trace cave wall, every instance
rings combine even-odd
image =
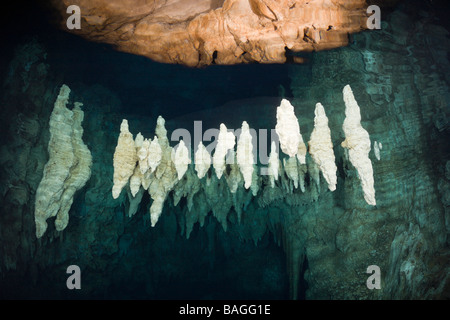
[[[373,152],[370,153],[374,171],[377,206],[369,210],[364,204],[358,190],[355,170],[344,161],[344,182],[338,183],[338,197],[334,197],[334,210],[341,208],[340,215],[321,208],[303,224],[314,234],[305,246],[310,269],[305,276],[310,288],[309,297],[346,298],[370,297],[363,283],[365,268],[369,261],[379,266],[384,274],[382,289],[372,296],[381,298],[435,298],[446,285],[448,293],[448,271],[437,271],[448,257],[449,214],[446,197],[448,182],[444,174],[448,157],[448,124],[449,108],[448,73],[449,62],[446,54],[449,43],[447,30],[430,23],[426,16],[414,18],[398,9],[382,22],[382,30],[354,35],[351,47],[319,53],[313,57],[312,80],[311,85],[297,84],[302,81],[294,66],[291,73],[293,90],[297,114],[305,114],[304,127],[311,123],[312,104],[304,102],[311,99],[320,100],[328,112],[331,131],[340,134],[333,135],[336,154],[342,154],[342,149],[338,146],[344,137],[340,127],[344,117],[342,103],[336,98],[345,84],[350,83],[361,108],[362,124],[369,132],[372,141],[382,142],[381,160],[377,161]]]

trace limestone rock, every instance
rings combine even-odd
[[[382,148],[382,144],[376,141],[374,141],[374,146],[373,144],[374,152],[375,156],[378,161],[382,159],[381,158],[380,152]]]
[[[132,217],[137,211],[139,207],[139,205],[142,199],[144,194],[144,190],[143,188],[139,188],[138,192],[134,195],[133,196],[129,187],[126,188],[126,189],[129,202],[128,213],[128,217]]]
[[[302,192],[305,192],[305,176],[307,172],[307,165],[305,164],[299,164],[298,166],[299,180],[300,188]]]
[[[258,192],[260,188],[261,179],[259,175],[258,174],[258,167],[255,165],[253,165],[252,175],[251,184],[250,188],[253,196],[256,197]]]
[[[242,181],[242,176],[239,165],[238,164],[236,158],[236,154],[232,149],[230,152],[230,157],[233,158],[233,163],[229,165],[231,169],[229,174],[227,175],[226,176],[226,180],[231,193],[235,194]]]
[[[322,104],[318,103],[316,105],[314,123],[314,128],[309,143],[309,152],[312,158],[319,168],[328,184],[328,188],[332,191],[336,190],[337,178],[336,173],[337,171],[330,130],[328,126],[328,119],[323,108]]]
[[[197,151],[195,155],[195,170],[197,171],[197,175],[199,179],[201,179],[205,176],[211,165],[211,156],[204,146],[202,142],[200,140]]]
[[[69,218],[68,213],[73,201],[73,197],[76,191],[82,188],[89,179],[91,174],[92,158],[91,154],[89,150],[82,140],[83,130],[81,124],[84,118],[84,114],[80,107],[81,103],[76,102],[72,111],[66,107],[69,98],[70,88],[63,84],[55,102],[53,111],[50,117],[50,138],[48,146],[49,159],[44,168],[43,176],[36,191],[35,208],[36,238],[40,238],[44,234],[47,228],[47,219],[56,216],[55,224],[56,230],[60,231],[64,230],[68,223]]]
[[[350,161],[356,169],[360,180],[364,195],[364,198],[369,205],[376,205],[374,183],[372,163],[371,162],[368,155],[371,149],[371,144],[368,132],[362,127],[360,122],[361,120],[360,109],[355,99],[350,86],[346,85],[343,90],[344,100],[346,108],[345,113],[346,117],[343,124],[343,130],[346,138],[342,143],[342,147],[347,148]]]
[[[139,150],[142,146],[144,142],[144,138],[142,134],[140,132],[136,135],[135,142],[135,147]]]
[[[157,123],[155,131],[158,139],[154,139],[153,141],[157,141],[161,150],[161,159],[151,179],[151,182],[148,191],[153,201],[150,208],[151,221],[151,225],[155,226],[162,212],[167,195],[173,188],[178,180],[177,171],[175,165],[171,159],[172,155],[172,149],[169,144],[167,136],[167,131],[165,127],[165,120],[160,115],[157,120]]]
[[[160,145],[158,141],[158,136],[155,136],[153,140],[151,142],[148,149],[148,164],[151,170],[151,172],[154,172],[159,164],[160,164],[162,157],[162,150]]]
[[[79,5],[81,12],[82,28],[70,31],[92,40],[112,44],[121,51],[145,56],[159,62],[183,64],[190,66],[201,66],[213,64],[231,64],[255,62],[264,63],[284,63],[286,59],[286,49],[296,52],[309,52],[340,47],[348,44],[348,33],[358,32],[366,28],[366,0],[354,0],[350,2],[343,0],[325,1],[291,0],[227,0],[223,1],[209,0],[198,0],[193,4],[192,0],[169,1],[161,0],[149,1],[129,0],[125,1],[81,0],[74,1],[66,0],[51,0],[52,5],[61,13],[62,28],[66,31],[67,7],[73,4]],[[302,61],[295,57],[294,61]]]
[[[300,128],[297,117],[295,115],[294,108],[288,100],[283,99],[280,105],[277,109],[277,123],[275,129],[279,137],[281,147],[282,151],[290,157],[294,157],[297,153],[301,152],[299,159],[304,164],[304,157],[306,154],[306,146],[305,146],[300,132]]]
[[[193,171],[192,166],[189,166],[185,174],[185,178],[176,184],[173,189],[173,202],[176,207],[183,196],[187,198],[187,204],[188,212],[191,212],[193,205],[193,199],[195,195],[199,192],[201,186],[198,178]]]
[[[248,124],[245,120],[242,124],[242,128],[238,143],[237,142],[236,159],[237,163],[244,179],[244,185],[247,190],[252,184],[253,168],[254,161],[253,160],[253,150],[252,137],[250,133]]]
[[[268,173],[270,182],[272,189],[275,185],[275,181],[278,181],[280,163],[279,156],[276,150],[276,146],[275,141],[272,141],[271,146],[271,151],[269,157]]]
[[[296,156],[300,164],[305,165],[306,163],[306,157],[307,149],[306,145],[303,140],[302,136],[300,134],[300,141],[298,149]]]
[[[174,163],[177,172],[178,178],[178,180],[182,180],[181,179],[184,175],[188,167],[188,166],[191,162],[191,160],[189,156],[189,151],[186,146],[183,140],[182,139],[179,143],[178,147],[175,152],[175,150],[173,150],[172,156],[172,160]]]
[[[150,140],[146,139],[143,140],[140,146],[136,143],[137,139],[138,141],[138,135],[135,140],[135,142],[137,148],[137,152],[139,167],[141,174],[145,174],[148,170],[150,166],[149,165],[149,156]]]
[[[140,169],[139,166],[136,166],[134,170],[133,174],[130,178],[129,184],[130,192],[134,198],[139,191],[142,184],[143,174],[142,174]]]
[[[213,166],[217,175],[218,179],[220,179],[225,169],[226,163],[226,156],[229,150],[233,149],[235,145],[235,137],[233,133],[227,131],[227,127],[222,123],[220,125],[220,131],[217,140],[218,140],[213,157]]]
[[[112,194],[114,199],[118,198],[123,188],[128,182],[129,178],[133,175],[136,164],[138,158],[136,152],[136,148],[134,140],[132,134],[129,132],[128,121],[124,119],[122,122],[120,129],[120,133],[114,155],[114,160],[113,162],[114,170]]]
[[[314,183],[317,189],[317,193],[320,193],[320,170],[316,163],[313,161],[308,161],[307,166],[307,171],[309,175],[310,179],[310,184],[311,186],[313,182]]]
[[[227,230],[228,224],[228,220],[227,218],[233,204],[230,190],[229,189],[228,184],[223,181],[218,179],[216,175],[211,175],[210,181],[208,185],[207,182],[203,186],[203,188],[208,206],[210,207],[213,214],[222,226],[225,232]]]
[[[298,188],[299,176],[297,162],[297,158],[295,156],[288,158],[288,160],[284,159],[283,158],[284,169],[288,178],[292,180],[295,188]]]
[[[155,175],[149,171],[146,172],[146,173],[141,176],[141,186],[145,189],[143,190],[148,190],[149,187],[153,176]]]

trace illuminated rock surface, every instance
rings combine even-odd
[[[65,229],[68,223],[69,217],[69,211],[72,204],[75,192],[82,188],[90,178],[91,173],[92,157],[89,150],[82,140],[83,130],[81,126],[84,114],[80,107],[81,103],[75,101],[73,110],[67,108],[70,93],[70,89],[67,85],[62,85],[49,121],[50,139],[48,147],[49,159],[44,168],[43,177],[36,191],[35,213],[36,233],[36,237],[40,239],[47,229],[47,219],[56,216],[55,223],[56,230],[61,231]]]
[[[348,41],[347,34],[361,31],[366,25],[366,2],[362,0],[345,1],[270,0],[203,0],[199,1],[181,0],[143,2],[138,0],[115,1],[89,0],[59,1],[53,0],[53,5],[64,19],[67,17],[66,8],[70,5],[79,5],[81,13],[81,28],[71,31],[88,39],[108,43],[122,51],[145,56],[159,62],[184,64],[190,66],[198,66],[214,64],[231,64],[255,62],[266,63],[282,63],[286,61],[286,50],[305,52],[335,48],[347,45]],[[65,19],[61,27],[67,30]]]

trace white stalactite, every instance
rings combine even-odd
[[[344,101],[346,106],[345,113],[346,117],[343,124],[343,129],[346,139],[341,143],[342,147],[348,149],[349,159],[352,164],[356,169],[361,183],[364,195],[364,198],[369,205],[376,205],[374,183],[372,164],[368,156],[371,149],[371,144],[369,134],[361,125],[361,120],[360,109],[355,99],[350,86],[346,85],[343,90]]]
[[[144,141],[144,137],[143,136],[140,132],[136,135],[135,140],[135,147],[139,150],[141,148]]]
[[[135,143],[133,136],[129,131],[128,122],[127,120],[123,119],[120,128],[120,133],[114,155],[114,160],[113,162],[114,170],[112,194],[114,199],[118,198],[123,188],[128,182],[129,178],[133,175],[137,160],[136,148]]]
[[[379,161],[381,160],[381,156],[380,152],[382,148],[382,144],[376,141],[374,141],[374,153],[377,160]]]
[[[272,189],[275,185],[275,181],[277,181],[279,176],[279,166],[280,168],[279,154],[277,153],[275,141],[272,141],[271,146],[271,151],[269,157],[268,172],[269,178],[271,185]]]
[[[197,151],[195,154],[195,169],[197,173],[198,178],[201,179],[205,176],[209,169],[211,165],[211,156],[201,141],[200,140]]]
[[[288,160],[284,159],[283,158],[284,169],[288,178],[292,180],[295,188],[298,188],[299,176],[298,170],[297,159],[294,155],[293,157],[288,158]]]
[[[252,136],[251,136],[248,123],[245,120],[242,124],[241,133],[237,144],[236,157],[237,163],[244,179],[244,186],[247,190],[252,184],[252,178],[254,169],[253,166],[254,163],[253,158],[253,151]]]
[[[233,161],[233,162],[230,166],[230,171],[229,175],[226,176],[227,183],[229,187],[232,194],[235,194],[238,188],[242,181],[242,175],[240,171],[239,165],[237,163],[236,158],[236,154],[233,149],[230,152],[230,157],[232,157]]]
[[[257,194],[259,190],[260,184],[259,186],[260,178],[257,173],[258,171],[258,167],[255,165],[254,165],[252,173],[252,177],[251,184],[250,188],[253,196],[256,197]]]
[[[334,191],[336,188],[337,180],[337,176],[336,174],[337,170],[331,137],[331,133],[328,124],[328,119],[322,104],[318,103],[317,102],[315,110],[314,127],[309,143],[309,152],[312,158],[319,168],[328,184],[329,190]]]
[[[140,169],[139,166],[136,166],[133,174],[130,178],[129,186],[130,190],[131,193],[134,198],[137,193],[138,193],[142,183],[143,174],[142,174]]]
[[[160,163],[161,162],[162,154],[162,150],[158,140],[158,136],[155,136],[153,140],[150,143],[148,151],[148,164],[150,168],[150,172],[154,172]]]
[[[306,157],[307,149],[306,145],[303,140],[302,136],[300,134],[300,141],[298,151],[296,155],[297,159],[298,159],[299,163],[305,165],[306,163]]]
[[[306,147],[304,143],[300,132],[300,128],[297,117],[295,115],[294,108],[288,100],[282,99],[280,106],[277,109],[277,123],[275,129],[279,137],[281,148],[283,152],[291,157],[293,157],[298,154],[299,160],[301,164],[306,163],[305,159],[306,151]]]
[[[181,140],[175,152],[173,149],[172,160],[174,162],[178,177],[178,180],[181,180],[185,173],[188,167],[188,166],[191,162],[191,160],[189,156],[189,151],[186,146],[183,140]]]
[[[213,166],[217,175],[218,179],[220,179],[225,169],[226,165],[226,156],[228,151],[234,148],[235,144],[235,137],[233,133],[227,131],[227,127],[222,123],[220,126],[220,131],[217,140],[218,140],[213,157]]]
[[[141,174],[145,174],[148,170],[149,168],[149,164],[148,162],[150,142],[148,139],[144,139],[142,142],[140,147],[138,147],[137,152],[139,167]],[[136,136],[135,142],[138,140]]]
[[[161,152],[161,160],[153,175],[148,191],[153,201],[150,209],[151,223],[152,227],[155,226],[162,212],[167,195],[173,188],[178,181],[177,172],[175,165],[171,159],[173,150],[170,146],[167,136],[167,131],[165,127],[165,120],[160,115],[157,120],[157,123],[155,131],[157,138],[152,141],[157,141],[159,144]]]
[[[70,88],[66,85],[62,85],[49,120],[49,124],[50,138],[48,146],[49,159],[44,168],[43,176],[36,191],[35,204],[35,213],[36,237],[39,238],[44,234],[48,226],[46,221],[48,218],[56,216],[55,223],[55,227],[57,231],[61,231],[65,229],[69,220],[69,211],[73,201],[74,194],[85,185],[91,176],[92,157],[89,150],[82,140],[83,133],[83,129],[81,125],[84,117],[84,113],[81,109],[82,104],[75,101],[73,110],[68,109],[66,106],[68,102],[70,92]]]
[[[114,158],[114,180],[113,195],[116,199],[125,185],[129,182],[127,190],[130,201],[130,212],[135,212],[144,190],[148,191],[152,199],[150,210],[152,227],[156,224],[162,212],[166,198],[170,192],[174,190],[174,206],[183,197],[187,197],[188,215],[199,215],[186,217],[187,237],[195,222],[211,210],[226,231],[228,211],[234,206],[240,222],[242,213],[262,187],[260,203],[267,205],[273,201],[285,199],[288,205],[301,205],[306,201],[316,201],[320,193],[320,171],[332,192],[337,187],[337,170],[328,120],[323,107],[320,103],[316,103],[314,127],[309,144],[310,159],[306,157],[307,149],[300,132],[300,127],[292,105],[284,98],[277,110],[277,120],[276,131],[280,139],[281,150],[289,156],[281,162],[275,141],[272,141],[267,170],[268,177],[264,178],[258,175],[259,168],[254,164],[253,143],[248,123],[243,121],[239,139],[235,152],[236,137],[221,123],[214,154],[212,157],[201,141],[194,156],[195,166],[189,167],[191,160],[185,143],[182,139],[175,151],[170,145],[165,127],[165,119],[158,117],[154,140],[146,139],[139,133],[134,140],[128,129],[127,121],[123,120]],[[357,170],[361,182],[365,200],[371,205],[375,205],[375,195],[372,165],[368,157],[370,146],[369,134],[362,127],[359,107],[354,98],[350,87],[346,86],[343,91],[346,108],[346,116],[343,127],[346,139],[342,144],[346,156]],[[379,160],[381,144],[374,141],[374,156]],[[235,160],[226,171],[227,154]],[[215,170],[216,175],[206,175],[212,163]],[[307,173],[310,178],[309,184],[305,186],[305,177]],[[299,187],[304,194],[292,191]],[[224,174],[227,182],[219,181]],[[244,191],[242,184],[252,192]],[[274,183],[280,179],[278,186]],[[202,214],[198,214],[196,210],[200,210]]]

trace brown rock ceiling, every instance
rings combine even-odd
[[[255,62],[264,63],[284,63],[286,59],[286,49],[296,52],[308,52],[334,48],[347,45],[349,34],[365,29],[367,17],[366,10],[368,5],[365,0],[130,0],[52,0],[61,17],[61,27],[66,29],[67,7],[74,4],[81,8],[81,30],[68,30],[90,40],[112,44],[118,50],[144,56],[159,62],[182,64],[195,67],[213,64],[231,64]]]

